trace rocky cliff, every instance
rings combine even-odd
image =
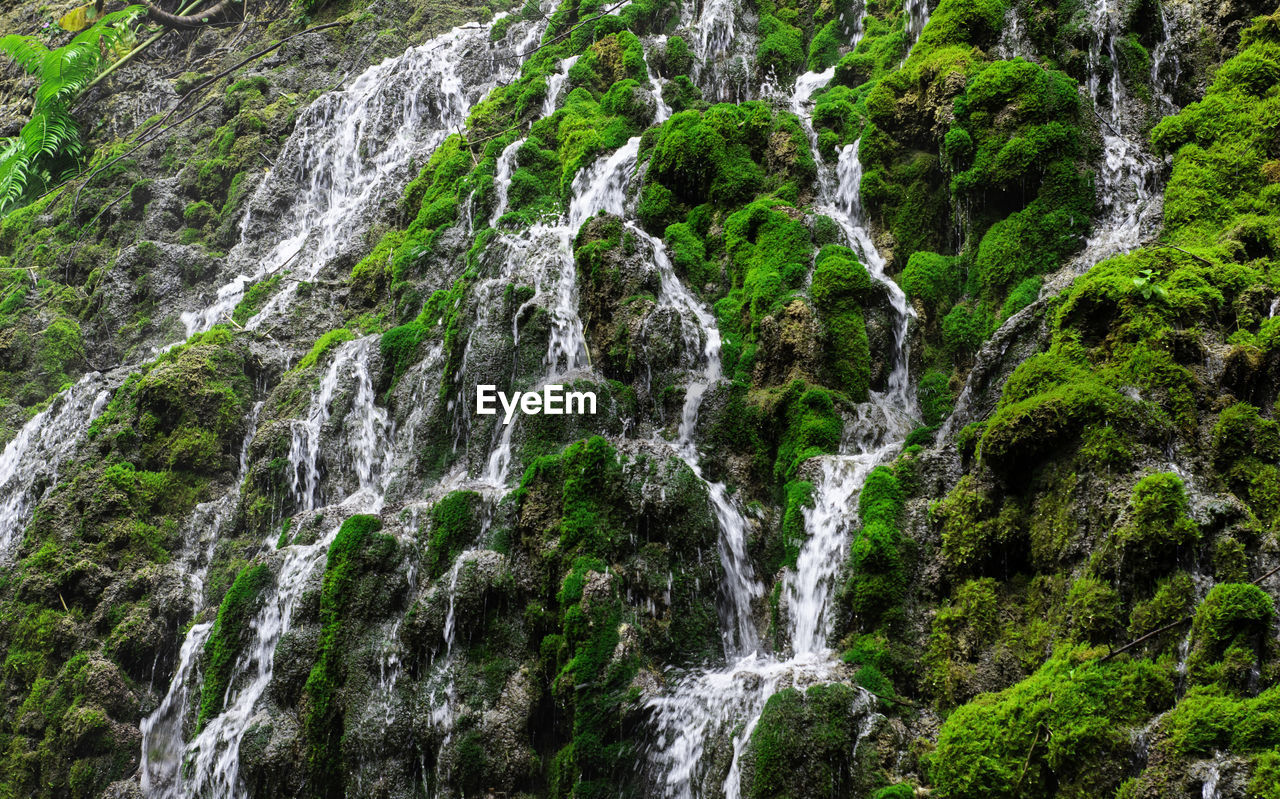
[[[1280,797],[1280,318],[1280,11],[1264,2],[1179,0],[625,1],[249,0],[156,5],[197,18],[180,28],[142,7],[10,3],[0,29],[0,271],[0,799],[23,797],[943,797]],[[595,414],[476,414],[478,384],[510,394],[558,386],[595,397]]]

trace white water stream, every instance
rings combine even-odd
[[[803,513],[808,537],[782,586],[789,653],[764,653],[754,617],[763,589],[746,556],[747,521],[722,483],[706,482],[720,531],[719,554],[725,577],[721,619],[727,666],[679,675],[666,692],[648,698],[659,740],[653,758],[668,797],[704,796],[711,767],[703,757],[714,738],[732,736],[733,758],[720,787],[728,799],[740,796],[740,758],[768,698],[783,688],[847,679],[829,646],[831,598],[856,526],[850,516],[868,472],[895,455],[915,415],[908,373],[907,331],[912,311],[872,243],[858,199],[861,172],[856,143],[842,149],[834,168],[819,164],[819,210],[835,219],[875,280],[885,288],[897,317],[894,361],[887,387],[850,415],[840,453],[811,463],[816,502]],[[465,26],[368,70],[345,89],[319,98],[301,117],[272,174],[262,181],[241,224],[242,242],[228,260],[234,275],[204,308],[182,315],[187,336],[206,329],[228,317],[250,283],[287,270],[299,280],[313,279],[335,257],[360,241],[374,210],[398,193],[410,170],[464,120],[471,105],[515,72],[517,61],[499,55],[527,51],[542,33],[539,23],[516,23],[502,43],[489,43],[489,26]],[[290,545],[274,556],[275,582],[251,626],[252,641],[236,664],[224,708],[190,743],[183,740],[200,655],[212,628],[209,622],[193,625],[182,645],[175,674],[162,704],[143,724],[142,788],[149,798],[241,796],[239,744],[261,713],[260,701],[271,679],[275,646],[290,626],[295,606],[339,529],[326,515],[327,531],[311,544]],[[378,344],[372,337],[341,344],[311,398],[306,416],[293,422],[288,463],[295,506],[340,516],[381,510],[392,467],[396,431],[376,400],[369,368]],[[571,242],[584,222],[600,209],[627,217],[641,139],[637,137],[582,171],[573,182],[571,207],[564,218],[509,235],[512,262],[532,271],[536,302],[546,304],[552,320],[543,383],[592,373],[581,317]],[[1130,248],[1158,215],[1158,170],[1122,112],[1125,98],[1114,56],[1115,14],[1099,0],[1093,14],[1097,34],[1090,47],[1090,91],[1096,99],[1106,82],[1111,108],[1101,109],[1106,163],[1099,190],[1105,217],[1088,246],[1093,259]],[[96,372],[59,396],[6,446],[0,460],[0,557],[7,553],[30,509],[35,487],[55,481],[58,468],[110,396]],[[628,225],[649,246],[663,283],[660,302],[678,311],[687,351],[696,353],[673,450],[702,477],[695,433],[703,397],[721,380],[720,337],[711,312],[678,280],[661,242]],[[698,61],[708,65],[732,53],[738,20],[735,0],[707,0],[695,24]],[[511,483],[513,423],[499,428],[479,482],[494,492]],[[1174,107],[1164,83],[1179,67],[1164,43],[1153,52],[1152,76],[1160,109]],[[293,301],[297,282],[289,282],[247,326],[253,328],[281,320]],[[810,96],[831,78],[831,70],[798,77],[790,105],[801,117]],[[225,518],[226,498],[198,507],[190,526],[217,530]],[[446,651],[454,649],[453,599],[460,568],[479,553],[468,549],[450,571]],[[553,113],[574,59],[566,59],[550,78],[543,113]],[[908,32],[914,42],[929,18],[925,0],[907,0]],[[399,652],[382,652],[380,686],[388,696],[399,674]],[[192,554],[183,567],[198,598],[209,556]],[[452,692],[432,713],[440,730],[452,724]],[[510,178],[519,140],[499,158],[498,176]],[[507,208],[505,179],[500,181],[491,226]],[[202,534],[191,541],[193,554],[213,540]],[[657,91],[658,123],[670,113]],[[493,284],[512,282],[504,271]]]
[[[1146,150],[1142,125],[1141,105],[1130,98],[1122,80],[1115,39],[1123,35],[1118,0],[1094,0],[1088,16],[1092,31],[1087,54],[1089,72],[1087,89],[1094,102],[1103,141],[1103,157],[1096,187],[1101,214],[1083,251],[1075,260],[1076,270],[1082,272],[1106,258],[1135,249],[1154,232],[1160,222],[1163,203],[1161,180],[1162,164]],[[1165,76],[1171,71],[1175,82],[1180,70],[1170,44],[1172,18],[1162,9],[1163,40],[1154,50],[1151,77],[1155,111],[1159,116],[1176,111]]]
[[[722,539],[743,546],[743,560],[721,556],[733,618],[724,625],[727,640],[752,641],[754,647],[726,647],[728,666],[678,675],[672,687],[648,699],[658,736],[651,759],[664,795],[673,799],[690,799],[722,792],[726,799],[741,797],[741,758],[768,699],[779,691],[845,679],[836,656],[826,645],[830,629],[829,612],[838,576],[847,556],[853,511],[868,472],[894,455],[914,423],[914,399],[909,385],[907,334],[912,311],[902,291],[884,273],[885,264],[865,228],[858,193],[861,171],[856,144],[842,149],[833,181],[820,163],[819,210],[835,219],[873,278],[885,288],[896,315],[894,364],[886,391],[873,394],[847,423],[840,454],[818,458],[813,506],[803,512],[808,535],[794,567],[784,576],[783,591],[790,656],[785,658],[760,650],[751,609],[760,589],[745,557],[745,539],[721,518]],[[812,143],[817,138],[803,110],[813,92],[825,84],[831,75],[810,73],[797,79],[790,105],[803,122]],[[706,377],[692,385],[709,384],[719,377],[719,336],[711,319],[698,317],[707,333]],[[727,775],[714,774],[706,756],[714,741],[731,737],[732,755]],[[680,439],[684,448],[686,426],[691,431],[702,392],[690,390]],[[664,293],[687,294],[677,281],[665,279],[670,268],[663,257]],[[719,516],[720,501],[714,483],[710,494]],[[696,457],[689,443],[686,458],[696,470]],[[860,703],[871,702],[866,692],[860,692]]]
[[[343,89],[322,95],[302,113],[273,170],[260,183],[240,224],[240,242],[228,256],[229,269],[238,273],[217,291],[217,297],[204,308],[181,315],[187,337],[227,319],[249,285],[288,268],[292,278],[245,326],[253,330],[276,318],[291,305],[299,281],[312,280],[335,256],[360,245],[372,212],[401,192],[413,165],[421,163],[449,134],[462,128],[471,107],[493,88],[517,75],[521,60],[512,56],[530,51],[541,36],[542,24],[522,21],[512,25],[501,42],[489,42],[492,23],[464,25],[368,69]]]
[[[188,336],[225,320],[250,283],[289,267],[301,279],[313,279],[332,258],[357,242],[372,210],[400,191],[410,165],[422,159],[466,119],[470,106],[500,82],[511,79],[520,63],[509,55],[528,51],[542,35],[540,23],[514,24],[502,42],[489,42],[490,26],[466,25],[369,69],[346,89],[321,96],[303,115],[277,161],[277,168],[261,183],[241,224],[242,240],[229,259],[234,268],[252,266],[222,287],[208,307],[182,316]],[[250,627],[252,639],[234,666],[221,713],[211,718],[193,740],[184,743],[183,730],[191,702],[192,675],[212,625],[194,624],[183,643],[176,672],[161,707],[144,722],[140,777],[145,794],[156,799],[244,796],[245,788],[240,779],[240,744],[260,711],[258,704],[271,680],[275,647],[292,622],[294,609],[313,573],[320,568],[343,519],[357,513],[379,513],[392,472],[395,434],[386,411],[377,405],[369,365],[377,350],[377,336],[341,343],[312,397],[306,416],[293,422],[287,474],[298,510],[336,511],[325,517],[326,532],[311,543],[287,546],[275,558],[275,579]],[[287,284],[247,326],[252,328],[287,311],[295,295],[295,282]],[[283,233],[264,258],[260,249],[271,228]],[[276,207],[282,194],[294,198],[282,215]],[[345,404],[340,418],[334,417],[339,395]],[[392,674],[383,679],[393,681],[398,660],[390,659]],[[269,553],[276,544],[272,536],[262,544]]]
[[[53,397],[45,409],[33,416],[6,445],[0,455],[0,562],[6,561],[17,544],[19,536],[38,497],[36,490],[56,484],[59,467],[70,457],[87,427],[105,408],[110,397],[108,382],[99,372],[92,372],[82,377],[76,384]]]

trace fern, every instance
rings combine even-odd
[[[136,5],[104,16],[63,47],[50,49],[31,36],[11,35],[0,38],[0,49],[28,72],[40,78],[31,118],[16,137],[0,140],[0,214],[7,210],[24,197],[51,183],[68,163],[78,164],[84,153],[79,128],[69,112],[70,103],[97,74],[116,44],[130,32],[127,24],[145,12],[145,7]]]

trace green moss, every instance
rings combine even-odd
[[[931,626],[927,649],[922,660],[925,672],[923,681],[941,707],[952,707],[959,697],[960,685],[969,679],[973,670],[971,662],[980,651],[995,641],[999,632],[999,602],[994,578],[983,578],[965,582],[956,587],[950,600],[939,608]]]
[[[949,494],[932,508],[932,514],[942,525],[942,554],[952,568],[962,573],[980,572],[996,568],[1006,569],[1020,565],[1027,555],[1028,543],[1021,521],[1019,509],[1014,504],[998,502],[972,475],[965,474]]]
[[[899,279],[902,288],[911,299],[921,301],[932,315],[943,316],[959,297],[962,284],[962,274],[958,259],[921,250],[911,255]]]
[[[410,366],[418,360],[418,347],[428,335],[428,327],[416,320],[408,324],[393,328],[385,332],[380,339],[380,347],[385,363],[390,367],[389,372],[392,384],[396,382]]]
[[[1119,567],[1125,574],[1147,577],[1160,574],[1179,554],[1197,542],[1200,536],[1199,528],[1189,515],[1189,504],[1182,480],[1173,473],[1156,473],[1144,477],[1135,485],[1130,502],[1130,522],[1115,531],[1113,539],[1119,552]]]
[[[265,280],[256,282],[246,289],[242,298],[232,312],[232,320],[238,325],[242,325],[259,312],[278,287],[282,278],[278,274]]]
[[[1071,360],[1055,353],[1033,358],[1021,364],[1010,378],[996,414],[990,419],[981,441],[981,458],[992,467],[1011,474],[1034,466],[1048,455],[1061,451],[1064,445],[1077,439],[1086,428],[1093,425],[1129,423],[1135,420],[1135,409],[1129,399],[1077,365]]]
[[[426,553],[426,568],[431,579],[436,579],[448,571],[460,552],[475,541],[481,529],[482,496],[472,491],[454,491],[443,497],[432,506],[429,518],[429,534]]]
[[[1223,692],[1219,687],[1192,687],[1178,704],[1162,719],[1161,726],[1167,737],[1159,747],[1171,756],[1184,758],[1209,756],[1222,748],[1244,753],[1270,749],[1280,745],[1280,688],[1273,687],[1253,698],[1241,699]]]
[[[843,422],[835,407],[831,393],[821,389],[807,387],[797,380],[788,388],[783,413],[782,434],[779,441],[774,468],[775,480],[786,481],[795,479],[800,465],[804,460],[818,455],[835,453],[839,447]]]
[[[1192,626],[1192,650],[1186,667],[1193,681],[1216,682],[1243,688],[1250,680],[1249,672],[1267,652],[1268,640],[1275,611],[1274,602],[1268,594],[1256,585],[1222,583],[1214,586],[1197,609]]]
[[[271,585],[274,578],[268,566],[262,563],[245,567],[240,571],[222,599],[214,625],[204,647],[206,662],[197,727],[201,727],[222,710],[236,660],[252,634],[250,625],[260,606],[263,594]]]
[[[870,351],[862,309],[871,289],[871,281],[867,272],[847,248],[837,245],[827,245],[818,255],[810,287],[810,291],[824,328],[824,351],[830,376],[830,383],[855,401],[866,401],[870,379]]]
[[[900,529],[900,518],[906,503],[906,492],[899,477],[898,467],[878,466],[869,473],[859,496],[859,514],[862,525],[850,548],[848,575],[840,600],[851,614],[854,629],[865,632],[899,621],[908,586],[909,542]]]
[[[838,19],[832,19],[814,34],[809,44],[809,51],[807,63],[807,70],[821,72],[836,63],[840,55],[839,51],[843,36],[843,22]]]
[[[775,76],[778,80],[784,82],[798,73],[805,63],[803,47],[803,34],[801,30],[780,20],[771,14],[762,14],[757,27],[759,38],[756,55],[757,66],[762,74]]]
[[[858,758],[849,756],[859,738],[858,692],[845,684],[814,685],[803,692],[790,687],[770,697],[749,740],[744,754],[743,781],[744,795],[756,799],[768,797],[838,797],[854,795],[866,784],[869,775],[860,768]]]
[[[1073,637],[1081,641],[1102,643],[1110,640],[1121,626],[1121,599],[1119,593],[1108,584],[1091,577],[1083,576],[1074,581],[1067,597],[1067,605]]]
[[[385,590],[376,572],[385,570],[397,552],[396,540],[391,536],[379,533],[382,523],[377,516],[357,515],[344,521],[328,550],[320,602],[321,629],[318,658],[307,679],[304,689],[306,713],[304,727],[308,748],[308,764],[318,785],[325,786],[316,794],[328,796],[341,795],[342,773],[341,744],[344,726],[342,707],[337,694],[345,679],[344,629],[352,607],[362,600],[361,583],[369,580],[371,589],[378,592]]]
[[[949,715],[940,732],[931,770],[934,785],[943,795],[957,799],[984,797],[1110,795],[1127,774],[1124,767],[1131,742],[1125,727],[1138,723],[1171,703],[1173,688],[1170,674],[1153,663],[1121,659],[1104,663],[1090,662],[1093,653],[1086,649],[1057,651],[1034,675],[1001,692],[981,696]]]
[[[353,331],[347,328],[340,328],[327,332],[318,338],[309,351],[293,368],[298,371],[309,369],[314,366],[340,344],[355,339],[356,335]]]
[[[938,425],[949,416],[954,408],[956,398],[950,387],[949,376],[940,370],[927,370],[920,379],[917,390],[917,395],[921,413],[921,422],[930,427]]]

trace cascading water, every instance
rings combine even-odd
[[[542,34],[540,23],[513,24],[501,43],[490,44],[491,25],[462,27],[367,70],[347,89],[322,96],[305,111],[277,162],[277,168],[261,183],[241,224],[241,242],[228,259],[233,269],[256,263],[250,275],[241,274],[219,289],[210,306],[182,316],[188,337],[227,318],[249,283],[292,266],[303,279],[312,278],[366,226],[373,211],[404,184],[409,166],[426,155],[465,120],[471,106],[494,86],[513,77],[521,62],[517,55],[530,51]],[[238,749],[271,677],[275,647],[291,622],[294,607],[309,577],[322,562],[338,526],[313,543],[285,548],[274,582],[252,627],[254,640],[235,665],[222,712],[210,720],[197,737],[184,747],[181,736],[189,698],[187,684],[210,629],[208,624],[194,625],[183,644],[178,669],[162,707],[147,721],[141,774],[144,790],[158,797],[241,795]],[[342,515],[380,510],[393,465],[392,429],[386,411],[377,406],[367,363],[378,348],[375,337],[345,343],[336,350],[305,417],[295,422],[289,458],[292,491],[299,510],[321,509],[328,498],[321,489],[323,478],[343,473],[349,492],[341,502]],[[296,284],[290,284],[247,324],[251,328],[289,307]],[[335,394],[343,379],[355,384],[348,407],[332,432]],[[284,232],[265,257],[258,256],[265,231],[272,227]],[[279,196],[296,195],[280,220],[271,219]],[[343,446],[334,449],[325,439],[339,434]],[[463,78],[464,64],[475,73]]]
[[[178,752],[172,744],[172,733],[181,731],[182,713],[164,723],[171,734],[165,745],[144,751],[144,773],[162,771],[170,776],[153,794],[160,799],[189,796],[226,797],[244,796],[244,786],[239,782],[240,744],[253,721],[259,702],[272,678],[276,644],[292,624],[293,612],[308,583],[308,578],[322,563],[343,519],[356,513],[377,513],[381,510],[385,488],[392,476],[390,469],[394,438],[385,410],[377,406],[367,364],[377,347],[376,336],[344,343],[335,354],[334,363],[349,366],[352,385],[350,406],[337,433],[341,445],[335,449],[348,457],[355,480],[350,492],[334,507],[340,511],[326,533],[310,544],[295,544],[281,550],[274,586],[264,597],[263,606],[250,625],[252,639],[233,667],[222,712],[210,719],[198,735]],[[309,420],[328,412],[319,406],[331,403],[338,380],[348,377],[341,368],[331,368],[312,398]],[[192,639],[209,634],[196,625],[183,645],[183,653],[193,657],[199,651]],[[180,694],[174,705],[185,708],[185,687],[170,688],[170,695]],[[186,678],[189,665],[181,663],[174,683]],[[305,495],[317,511],[316,494]],[[276,541],[266,540],[263,547],[270,552]],[[306,459],[297,467],[310,466]]]
[[[1082,271],[1115,254],[1127,252],[1139,246],[1159,223],[1162,209],[1161,163],[1146,151],[1140,131],[1142,120],[1140,105],[1131,101],[1124,86],[1115,47],[1115,39],[1121,35],[1119,13],[1114,0],[1096,0],[1088,16],[1093,31],[1088,48],[1088,91],[1094,102],[1101,129],[1103,156],[1097,189],[1101,215],[1083,251],[1075,260],[1077,271]],[[1164,83],[1163,53],[1153,61],[1152,75],[1156,114],[1161,115],[1175,109]],[[1168,18],[1162,14],[1165,25],[1165,43],[1169,37]]]
[[[906,18],[906,29],[908,37],[908,54],[929,21],[929,0],[905,0],[904,11]],[[904,61],[906,56],[904,53]]]
[[[159,707],[141,722],[142,754],[139,771],[141,788],[145,796],[164,798],[174,796],[184,747],[183,729],[190,703],[199,657],[212,630],[213,622],[201,622],[191,627],[180,649],[177,667]],[[238,469],[229,491],[218,499],[197,505],[187,525],[187,540],[179,560],[179,570],[187,577],[190,594],[198,604],[204,593],[204,583],[219,535],[234,513],[239,500],[242,481],[248,470],[249,450],[263,403],[258,402],[251,412],[241,449]]]
[[[105,408],[111,393],[106,379],[100,373],[91,372],[50,400],[48,406],[30,419],[8,443],[0,455],[0,540],[0,560],[8,557],[35,501],[37,488],[56,482],[58,468],[73,452],[84,430]]]
[[[560,93],[568,77],[569,72],[580,57],[576,55],[563,59],[556,73],[547,78],[547,91],[541,115],[547,117],[552,115],[556,111]]]
[[[335,352],[331,363],[311,401],[307,418],[294,421],[291,446],[288,458],[292,492],[299,511],[307,511],[324,504],[320,489],[323,465],[328,464],[332,470],[345,469],[352,472],[360,488],[375,485],[389,466],[384,459],[372,458],[378,444],[389,436],[390,424],[386,411],[375,404],[373,387],[367,364],[377,345],[375,336],[343,343]],[[334,452],[325,446],[325,428],[332,416],[335,396],[349,372],[356,389],[351,408],[342,421],[348,432],[345,451]]]
[[[240,224],[240,242],[228,256],[228,269],[237,275],[218,290],[215,299],[203,309],[181,314],[187,337],[226,320],[249,284],[287,268],[300,280],[311,280],[335,257],[361,241],[360,233],[369,225],[374,211],[401,191],[413,164],[422,162],[450,133],[462,127],[471,107],[497,85],[516,76],[521,62],[517,56],[535,47],[542,25],[523,21],[512,25],[501,42],[490,43],[491,24],[462,26],[365,71],[345,89],[322,95],[304,111],[272,170],[259,185]],[[289,307],[298,281],[290,281],[245,326],[253,330]]]
[[[753,649],[725,647],[732,662],[726,668],[691,672],[678,679],[670,689],[647,699],[658,737],[652,759],[660,789],[667,798],[684,799],[716,793],[710,765],[704,756],[713,740],[731,737],[732,753],[729,768],[719,787],[726,799],[738,799],[741,791],[741,757],[770,696],[787,687],[801,688],[843,678],[839,662],[827,646],[831,598],[849,546],[849,515],[869,471],[894,455],[914,424],[914,398],[909,385],[907,332],[913,313],[902,290],[884,274],[885,264],[865,228],[858,194],[861,172],[856,143],[842,149],[834,183],[819,165],[819,209],[836,220],[873,278],[885,287],[896,316],[894,365],[884,393],[874,393],[846,425],[847,434],[838,455],[813,459],[819,469],[814,489],[815,505],[803,514],[809,536],[783,583],[791,656],[785,660]],[[704,387],[719,376],[719,337],[711,318],[697,315],[707,333],[706,377],[690,384],[680,438],[687,459],[697,468],[690,438]],[[744,598],[733,602],[738,616],[729,623],[755,630],[750,615],[750,591],[741,587],[750,567],[724,560],[728,596]],[[822,72],[799,77],[790,103],[813,142],[816,136],[802,111],[812,93],[824,83]],[[688,300],[671,300],[697,314],[697,306],[677,279],[655,241],[655,258],[664,275],[663,291]],[[721,519],[722,539],[733,540],[725,519]],[[713,483],[710,494],[719,516],[719,499]],[[859,703],[871,703],[869,695],[861,691]],[[726,641],[735,632],[725,623]]]
[[[1033,47],[1020,13],[1016,5],[1010,4],[1004,20],[1004,26],[994,51],[999,58],[1009,60],[1019,57],[1030,60],[1036,60],[1032,57]]]
[[[489,227],[497,227],[498,221],[507,210],[508,191],[511,175],[514,170],[516,153],[526,140],[522,138],[514,141],[505,148],[498,158],[494,180],[497,197],[494,208],[489,220]]]

